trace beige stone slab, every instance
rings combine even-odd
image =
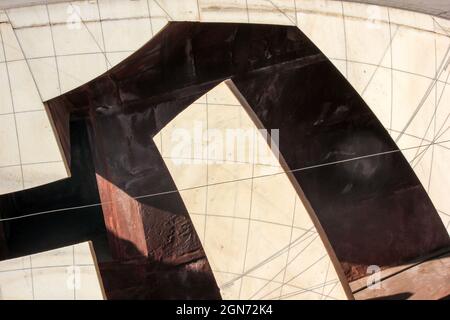
[[[290,248],[287,268],[284,277],[284,281],[291,285],[307,289],[308,288],[314,288],[314,292],[321,285],[329,280],[328,275],[330,264],[330,260],[318,234],[310,234],[300,230],[294,230],[292,236],[294,244]],[[335,272],[333,269],[330,274],[335,275],[331,278],[334,280],[338,280]]]
[[[432,165],[433,157],[433,147],[424,148],[416,149],[420,152],[415,156],[415,160],[412,163],[413,169],[420,181],[425,190],[429,191],[430,181],[430,177]],[[420,140],[418,144],[420,146]],[[424,144],[426,143],[421,142]]]
[[[106,60],[104,54],[100,53],[96,53],[94,54],[89,54],[69,56],[59,56],[57,60],[59,71],[59,76],[61,83],[61,88],[63,93],[71,90],[102,74],[107,70],[106,65]]]
[[[7,22],[8,20],[6,16],[6,14],[4,10],[0,10],[0,22]]]
[[[296,21],[295,0],[247,0],[249,11],[249,19],[250,23],[274,24],[281,25],[296,25]]]
[[[123,51],[125,52],[121,52],[107,53],[106,54],[108,61],[111,65],[108,65],[109,68],[111,68],[118,64],[124,60],[128,57],[134,52],[132,51]]]
[[[447,102],[450,101],[450,85],[442,83],[436,83],[436,97],[437,101],[436,106],[436,122],[435,127],[436,131],[435,132],[437,136],[438,141],[442,141],[449,140],[449,136],[448,131],[444,131],[447,129],[450,122],[448,116],[450,112],[450,104]]]
[[[266,279],[282,281],[282,270],[286,264],[290,239],[292,229],[288,226],[284,226],[268,222],[252,221],[248,233],[248,238],[246,260],[244,271],[250,275]],[[253,211],[252,216],[253,219]]]
[[[95,266],[91,265],[92,266],[80,266],[78,270],[80,277],[78,284],[78,286],[75,291],[75,300],[104,300],[105,298],[102,286],[99,280],[99,272],[97,271]]]
[[[209,164],[218,164],[222,163],[229,164],[236,164],[240,163],[243,166],[254,163],[256,157],[257,147],[255,143],[255,139],[257,132],[251,122],[250,118],[241,106],[213,104],[208,103],[208,112],[207,149]]]
[[[43,185],[60,180],[67,177],[68,173],[66,167],[62,161],[54,162],[31,164],[22,165],[24,184],[25,189],[31,188]]]
[[[93,254],[92,243],[88,242],[83,242],[73,246],[73,254],[74,264],[77,265],[91,265],[95,263],[94,259],[93,261],[94,256]]]
[[[178,163],[175,159],[170,159],[164,158],[165,162],[168,169],[172,176],[177,178],[176,184],[178,189],[184,189],[196,187],[201,187],[206,185],[207,181],[207,169],[205,165],[191,164],[191,162],[184,163]]]
[[[98,22],[89,22],[81,23],[76,27],[71,27],[71,25],[65,24],[52,25],[52,29],[55,49],[57,55],[70,55],[92,53],[96,53],[104,51],[104,47],[102,33],[102,25]]]
[[[297,20],[299,29],[308,36],[315,45],[329,58],[342,59],[346,59],[346,55],[344,25],[344,21],[342,13],[325,14],[320,12],[307,10],[297,7]]]
[[[81,19],[84,23],[85,22],[99,21],[99,14],[98,9],[97,2],[91,1],[71,1],[68,3],[60,3],[48,4],[48,8],[50,19],[51,24],[72,24],[72,27],[78,27]]]
[[[23,189],[22,174],[22,170],[21,166],[12,166],[0,168],[0,182],[1,180],[0,189],[0,194],[5,194],[17,191]]]
[[[0,272],[0,300],[33,300],[32,278],[30,269],[27,270],[20,270],[12,271]]]
[[[13,259],[6,260],[1,262],[0,265],[0,272],[22,270],[31,268],[31,260],[29,256],[25,256],[27,257],[21,257]]]
[[[436,68],[434,56],[434,36],[430,36],[430,33],[422,30],[409,28],[410,27],[399,26],[396,34],[392,41],[392,64],[393,68],[433,78],[436,73]]]
[[[247,8],[245,0],[203,0],[199,0],[200,12],[201,21],[208,22],[248,22],[249,18],[247,12]]]
[[[102,19],[115,19],[149,17],[147,0],[133,0],[135,1],[127,0],[98,0],[99,9],[100,13]]]
[[[53,300],[104,299],[104,292],[101,280],[92,246],[89,242],[61,248],[10,260],[0,261],[0,299],[15,299],[22,300],[26,299],[47,300]]]
[[[301,288],[294,286],[288,285],[284,285],[281,290],[280,295],[277,299],[284,300],[321,300],[323,297],[322,293],[321,295],[322,290],[320,287],[319,290],[318,290],[314,287],[311,289],[307,289]],[[330,286],[332,285],[327,285]]]
[[[238,100],[230,91],[228,87],[225,83],[226,82],[222,82],[216,86],[207,93],[205,94],[208,105],[209,104],[230,105],[237,106],[241,106]]]
[[[17,136],[15,120],[15,116],[12,114],[8,114],[6,115],[0,115],[0,167],[11,166],[16,165],[20,165],[21,162]]]
[[[165,17],[152,17],[151,20],[151,26],[153,35],[155,35],[162,29],[166,26],[169,20]]]
[[[298,195],[295,195],[295,200],[294,198],[295,205],[293,221],[293,226],[296,228],[312,233],[316,232],[316,230],[312,221],[306,209]]]
[[[6,60],[5,57],[3,43],[4,42],[0,41],[0,63],[5,61]],[[0,15],[1,17],[1,13],[0,11]]]
[[[150,20],[147,18],[142,18],[138,19],[134,19],[106,21],[102,22],[106,49],[108,52],[115,51],[135,51],[151,39],[152,35]]]
[[[4,52],[5,50],[6,61],[12,61],[17,60],[24,59],[24,56],[16,37],[16,36],[10,24],[8,23],[0,23],[0,30],[3,44]]]
[[[320,12],[329,14],[334,15],[342,15],[342,5],[340,2],[331,0],[296,0],[296,7],[298,12]]]
[[[46,57],[54,55],[51,30],[49,25],[44,26],[23,28],[15,30],[16,33],[25,55],[27,59],[33,58]]]
[[[355,10],[349,10],[352,4],[344,3],[345,24],[347,55],[347,60],[362,62],[387,67],[391,67],[390,36],[390,28],[388,22],[380,22],[383,21],[389,21],[386,7],[377,14],[377,20],[371,17],[368,11],[366,19],[360,19],[347,16],[348,13],[353,14]]]
[[[32,73],[36,82],[38,90],[42,96],[42,100],[46,101],[57,96],[61,93],[59,82],[58,71],[56,60],[53,56],[48,58],[44,58],[34,59],[29,60],[29,65]]]
[[[194,213],[198,213],[205,214],[207,206],[207,198],[209,194],[207,191],[207,187],[200,187],[190,190],[186,190],[180,191],[180,194],[186,207]]]
[[[201,239],[202,243],[204,242],[205,232],[205,226],[206,222],[205,213],[205,208],[204,208],[202,213],[190,211],[192,210],[188,207],[189,215],[199,239]]]
[[[393,71],[393,96],[392,119],[392,128],[398,131],[402,131],[406,128],[405,132],[416,136],[428,138],[432,138],[432,129],[425,135],[432,116],[434,112],[435,99],[433,90],[427,91],[432,84],[432,80],[424,77],[397,71]],[[418,111],[414,117],[415,110],[419,110]]]
[[[162,143],[160,152],[163,156],[174,159],[195,159],[202,163],[202,159],[206,159],[206,136],[205,132],[207,128],[206,120],[207,118],[206,105],[202,104],[193,104],[192,106],[176,116],[170,123],[153,138],[154,142],[161,138]]]
[[[272,281],[255,277],[245,276],[242,279],[242,283],[241,292],[239,297],[240,299],[259,300],[265,300],[278,299],[280,295],[281,291],[281,287],[280,283],[276,281]]]
[[[58,266],[68,266],[74,264],[74,250],[72,246],[68,246],[70,247],[65,247],[49,251],[31,255],[31,263],[33,268],[55,267]]]
[[[343,76],[347,78],[347,61],[343,59],[335,59],[331,58],[330,60],[333,64],[339,71]]]
[[[47,115],[45,111],[38,111],[34,112],[16,113],[16,118],[22,164],[28,164],[46,162],[62,161],[61,155],[55,139],[54,134]],[[67,177],[66,173],[61,179]]]
[[[450,212],[450,204],[448,200],[448,194],[446,191],[450,186],[450,176],[445,172],[448,172],[448,165],[450,162],[450,150],[439,146],[436,146],[434,149],[432,170],[431,174],[429,191],[428,192],[433,203],[437,209],[441,212],[440,215],[443,220],[444,224],[450,232],[448,221],[448,216]]]
[[[18,28],[38,26],[48,24],[49,21],[45,5],[35,5],[37,6],[32,6],[7,9],[7,13],[12,24],[14,28]]]
[[[20,60],[18,61],[8,62],[8,68],[10,76],[11,92],[12,92],[14,111],[17,112],[26,111],[43,110],[43,104],[29,67],[25,60]]]
[[[281,174],[253,179],[253,186],[252,205],[251,216],[255,219],[288,225],[292,224],[293,217],[295,206],[295,201],[296,195],[292,185],[286,175]]]
[[[171,0],[159,0],[158,3],[161,8],[169,15],[172,20],[181,21],[199,21],[199,11],[198,4],[197,0],[185,0],[180,2],[176,2]],[[158,12],[157,8],[155,11]]]
[[[450,79],[450,69],[448,65],[445,65],[448,61],[449,56],[447,53],[447,51],[450,46],[450,32],[446,35],[441,35],[437,34],[434,36],[435,40],[436,60],[436,70],[442,61],[444,61],[444,66],[443,70],[437,70],[441,73],[438,75],[438,80],[448,83]]]
[[[391,79],[392,77],[391,70],[386,68],[360,63],[348,62],[348,75],[347,79],[363,98],[386,129],[391,127]],[[402,92],[398,92],[397,94],[402,94]]]
[[[371,4],[352,2],[343,1],[342,3],[344,11],[344,13],[347,17],[352,19],[367,20],[374,28],[378,27],[378,24],[389,23],[388,8],[383,6]]]
[[[389,12],[391,23],[407,26],[411,28],[420,29],[430,31],[434,30],[433,24],[433,20],[432,16],[416,12],[404,10],[393,8],[389,8]]]
[[[74,300],[74,289],[75,283],[72,274],[72,268],[68,267],[53,267],[51,268],[45,268],[33,269],[32,273],[33,281],[34,298],[38,300]]]
[[[433,17],[434,26],[434,30],[435,32],[448,37],[450,34],[450,23],[448,19],[437,17]]]
[[[163,6],[161,2],[157,0],[148,0],[150,15],[153,18],[163,18],[167,20],[172,20],[169,16],[167,11],[168,9],[166,5]]]
[[[250,202],[252,196],[251,187],[252,182],[249,178],[249,180],[230,182],[208,186],[208,193],[207,204],[208,214],[228,216],[233,217],[248,218],[250,213],[251,201]],[[212,171],[210,176],[214,176],[217,171]]]
[[[397,144],[397,146],[401,149],[403,154],[408,161],[412,164],[417,160],[419,155],[425,151],[429,149],[430,142],[426,141],[422,141],[420,137],[413,136],[408,134],[404,134]],[[392,130],[392,135],[395,136],[400,132],[396,130]]]
[[[205,237],[203,243],[203,248],[209,252],[208,259],[212,269],[224,272],[241,273],[244,266],[245,250],[241,250],[246,246],[246,235],[248,228],[249,221],[240,219],[232,219],[225,217],[207,216],[205,220],[206,224],[205,231]]]
[[[241,289],[241,285],[242,279],[240,278],[236,278],[236,274],[230,273],[221,272],[219,271],[213,270],[217,283],[223,283],[228,284],[224,287],[220,288],[221,295],[222,299],[226,300],[235,299],[235,297],[238,297]]]

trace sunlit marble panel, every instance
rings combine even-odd
[[[50,299],[65,300],[103,300],[105,296],[100,277],[94,252],[90,242],[85,242],[79,244],[9,260],[0,261],[0,300],[46,300]]]

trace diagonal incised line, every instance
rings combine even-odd
[[[20,41],[15,29],[14,30],[13,25],[7,12],[7,10],[4,11],[4,12],[9,24],[10,25],[13,32],[15,38],[18,44],[25,61],[29,72],[31,76],[35,86],[38,94],[41,101],[44,101],[43,98],[42,94],[37,84],[37,82],[34,73],[33,73],[30,65],[29,60],[25,54],[21,41]],[[6,60],[6,55],[5,57],[5,62]]]
[[[439,107],[447,85],[444,85],[443,89],[441,92],[439,99],[436,104],[434,110],[432,117],[422,138],[420,143],[422,146],[423,141],[424,141],[427,134],[433,122],[433,120],[436,121],[437,111],[437,110]],[[448,79],[449,79],[450,73],[448,73],[446,79],[445,83],[447,83]],[[419,153],[420,149],[421,148],[417,149],[415,156]]]
[[[283,11],[274,3],[270,0],[265,0],[268,2],[273,5],[275,9],[276,9],[282,14],[291,22],[295,25],[297,25],[296,22],[297,21],[294,21]],[[296,11],[295,14],[296,16]]]
[[[316,234],[305,231],[304,233],[293,241],[270,256],[265,259],[261,261],[256,265],[250,268],[249,269],[238,276],[227,282],[222,285],[224,286],[228,286],[234,282],[240,279],[254,271],[276,258],[283,254],[288,248],[292,246],[296,246],[302,243],[302,242],[315,235]],[[303,239],[302,239],[305,235],[307,236]],[[313,228],[314,227],[310,228],[312,230]]]
[[[311,292],[320,295],[322,299],[326,297],[326,298],[337,299],[325,293],[318,293],[317,291],[313,291],[317,289],[322,289],[322,292],[324,292],[325,287],[332,286],[333,286],[333,288],[337,285],[339,281],[337,280],[332,280],[322,283],[306,288],[302,288],[293,292],[288,293],[280,296],[277,300],[281,300],[285,299],[305,293]]]
[[[108,58],[107,57],[106,52],[106,48],[103,50],[93,34],[90,30],[85,22],[74,7],[72,3],[70,2],[69,4],[72,8],[73,10],[76,14],[91,37],[100,51],[104,56],[105,60],[106,60],[110,67],[112,67],[112,65]],[[99,20],[101,24],[101,17],[99,17]]]
[[[387,53],[392,46],[393,41],[395,38],[399,30],[399,26],[396,26],[395,32],[394,33],[390,38],[389,44],[388,45],[385,49],[381,58],[376,66],[376,67],[371,76],[368,82],[362,91],[360,95],[362,98],[370,85],[378,69],[380,68],[383,61],[384,60]],[[393,67],[391,63],[391,68]]]
[[[423,146],[426,146],[425,149],[420,152],[419,155],[413,158],[410,163],[413,163],[416,159],[416,158],[420,157],[420,159],[413,165],[413,169],[414,169],[424,156],[427,150],[433,145],[436,145],[440,143],[435,142],[440,138],[448,131],[450,127],[447,127],[441,134],[441,130],[445,124],[450,115],[450,112],[446,119],[441,128],[438,132],[436,137],[433,140],[431,144],[425,145]]]
[[[300,172],[343,163],[365,159],[373,157],[386,155],[419,148],[420,146],[413,146],[400,149],[401,148],[394,149],[387,151],[371,154],[355,157],[347,159],[329,162],[316,165],[307,166],[299,168],[275,173],[256,176],[254,177],[237,179],[209,184],[177,189],[160,192],[156,193],[146,194],[139,196],[131,197],[136,200],[182,192],[183,191],[193,190],[210,186],[220,185],[242,181],[247,181],[251,179],[256,179],[269,177],[294,172]],[[51,210],[42,211],[24,215],[8,218],[0,219],[0,222],[10,221],[46,214],[64,212],[98,206],[111,204],[121,202],[121,200],[112,200],[84,205],[60,208]],[[450,140],[446,140],[442,141],[436,141],[422,146],[423,147],[427,146],[444,144],[450,142]]]
[[[435,76],[430,84],[421,100],[411,116],[395,140],[396,144],[400,140],[404,133],[409,127],[424,104],[428,97],[431,92],[436,85],[438,81],[438,80],[445,69],[445,68],[450,50],[450,45],[449,45],[436,73],[435,71]]]
[[[282,272],[301,254],[319,237],[315,236],[305,247],[301,249],[292,260],[285,264],[285,266],[280,270],[264,285],[248,299],[252,299],[259,293],[277,277]],[[269,293],[267,294],[270,294],[275,291],[282,287],[286,282],[283,282],[280,286],[273,290]],[[302,240],[302,241],[306,240],[312,236],[308,236],[308,237]]]
[[[290,279],[286,281],[283,285],[289,284],[289,282],[290,282],[304,273],[314,266],[324,258],[328,256],[329,255],[325,254],[315,261],[310,265],[295,275]],[[261,299],[261,300],[265,298],[277,290],[281,288],[281,286],[278,287],[267,293],[259,299]],[[293,259],[291,262],[291,264],[293,260],[294,261]]]

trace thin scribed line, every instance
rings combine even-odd
[[[242,268],[243,275],[247,274],[245,270],[247,262],[248,246],[248,245],[250,237],[252,215],[253,195],[254,181],[253,176],[254,178],[255,164],[255,153],[253,149],[252,155],[252,176],[250,190],[250,195],[249,216],[248,221],[246,238],[244,256]],[[239,299],[241,298],[243,285],[243,280],[245,280],[241,277],[240,285],[239,290],[239,296],[238,294]],[[253,144],[253,148],[256,144],[256,140],[257,140],[255,132],[253,132],[252,138]]]
[[[5,67],[7,78],[9,89],[10,98],[13,115],[14,122],[15,132],[17,143],[18,153],[20,164],[19,164],[21,172],[21,181],[22,189],[26,188],[25,187],[23,170],[21,149],[18,131],[16,109],[15,103],[13,95],[11,79],[11,75],[9,69],[9,63],[7,60],[6,50],[5,48],[2,30],[0,28],[0,40],[3,45],[2,46],[2,50],[5,60]],[[22,54],[24,55],[23,51]],[[12,24],[11,27],[12,29]]]
[[[433,145],[437,145],[450,142],[450,140],[444,140],[446,141],[435,142],[428,144],[386,151],[342,160],[334,161],[316,165],[307,166],[300,168],[269,174],[226,181],[208,184],[185,188],[165,191],[157,193],[149,194],[133,197],[132,198],[136,200],[159,196],[171,194],[210,186],[221,185],[223,184],[262,178],[304,171],[328,166],[343,163],[352,162],[350,161],[360,160],[377,156],[392,154],[400,152]],[[38,212],[26,215],[15,217],[0,219],[0,222],[15,220],[35,216],[52,213],[88,208],[120,202],[120,200],[113,200],[85,205],[56,209]]]
[[[159,8],[163,11],[170,20],[174,21],[174,20],[164,7],[160,4],[158,0],[154,0],[154,1]]]
[[[306,244],[306,246],[301,249],[294,257],[294,258],[287,262],[284,267],[275,274],[271,279],[271,280],[264,285],[255,292],[249,299],[250,300],[256,299],[255,297],[261,293],[263,289],[267,287],[270,283],[270,281],[274,280],[275,279],[294,262],[297,258],[298,257],[302,255],[304,251],[306,251],[315,240],[318,239],[319,235],[317,235],[313,237],[311,241]],[[279,289],[281,290],[282,287],[289,284],[287,283],[290,281],[283,281],[283,283],[279,286],[273,290],[258,299],[260,300],[264,299],[267,296],[271,294]],[[310,239],[313,235],[308,235],[308,236],[304,238],[298,243],[294,245],[290,244],[287,246],[291,247],[294,247],[298,245],[303,243],[306,240]],[[295,240],[296,241],[304,236],[307,233],[305,233]]]
[[[294,24],[295,26],[297,25],[296,21],[292,20],[291,17],[289,17],[287,13],[286,13],[282,10],[274,3],[270,0],[266,0],[271,4],[272,4],[274,8],[287,18],[289,21],[290,22]],[[295,11],[295,16],[296,16],[296,12]],[[293,9],[295,10],[295,8]]]
[[[37,84],[37,83],[36,79],[26,55],[21,42],[18,36],[17,35],[16,31],[13,27],[12,23],[6,10],[4,12],[9,24],[10,24],[15,40],[16,40],[22,54],[26,63],[27,67],[28,70],[31,75],[33,81],[41,101],[44,101],[42,97],[42,94]],[[5,55],[5,59],[6,61],[6,57]]]
[[[111,68],[112,66],[112,65],[108,58],[106,54],[106,48],[103,48],[103,51],[100,45],[94,35],[89,28],[81,16],[75,8],[71,2],[69,2],[69,5],[72,7],[73,11],[78,17],[85,28],[100,51],[104,56],[106,63],[110,65]],[[100,27],[102,35],[103,38],[103,30],[101,22],[100,23]],[[99,14],[99,18],[101,18],[100,15],[100,7],[98,6]],[[108,69],[108,66],[105,67]],[[98,5],[98,1],[97,4]]]
[[[400,140],[404,133],[410,126],[413,121],[422,108],[426,101],[428,97],[438,82],[437,79],[439,79],[444,71],[446,67],[446,62],[448,61],[448,57],[450,52],[450,45],[449,45],[441,62],[438,69],[435,73],[435,75],[431,83],[430,84],[421,100],[411,116],[408,120],[401,132],[397,137],[395,140],[396,143]]]

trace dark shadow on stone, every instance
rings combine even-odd
[[[151,261],[148,257],[142,256],[125,261],[113,261],[100,263],[99,267],[107,298],[110,300],[143,300],[154,299],[161,300],[165,299],[172,300],[176,299],[183,300],[220,300],[221,298],[219,290],[206,258],[204,257],[180,264],[169,264],[159,261]],[[133,243],[123,239],[118,238],[114,241],[122,242],[122,246],[133,247]]]
[[[106,231],[101,206],[72,210],[65,212],[50,213],[3,223],[7,230],[7,239],[8,255],[4,259],[17,257],[36,253],[91,240],[100,261],[109,260],[110,254],[106,237]],[[100,202],[98,192],[84,121],[72,121],[71,134],[72,147],[71,151],[73,160],[71,169],[72,177],[42,186],[5,195],[0,196],[0,205],[2,209],[2,218],[18,217],[39,212],[84,205],[89,205]]]

